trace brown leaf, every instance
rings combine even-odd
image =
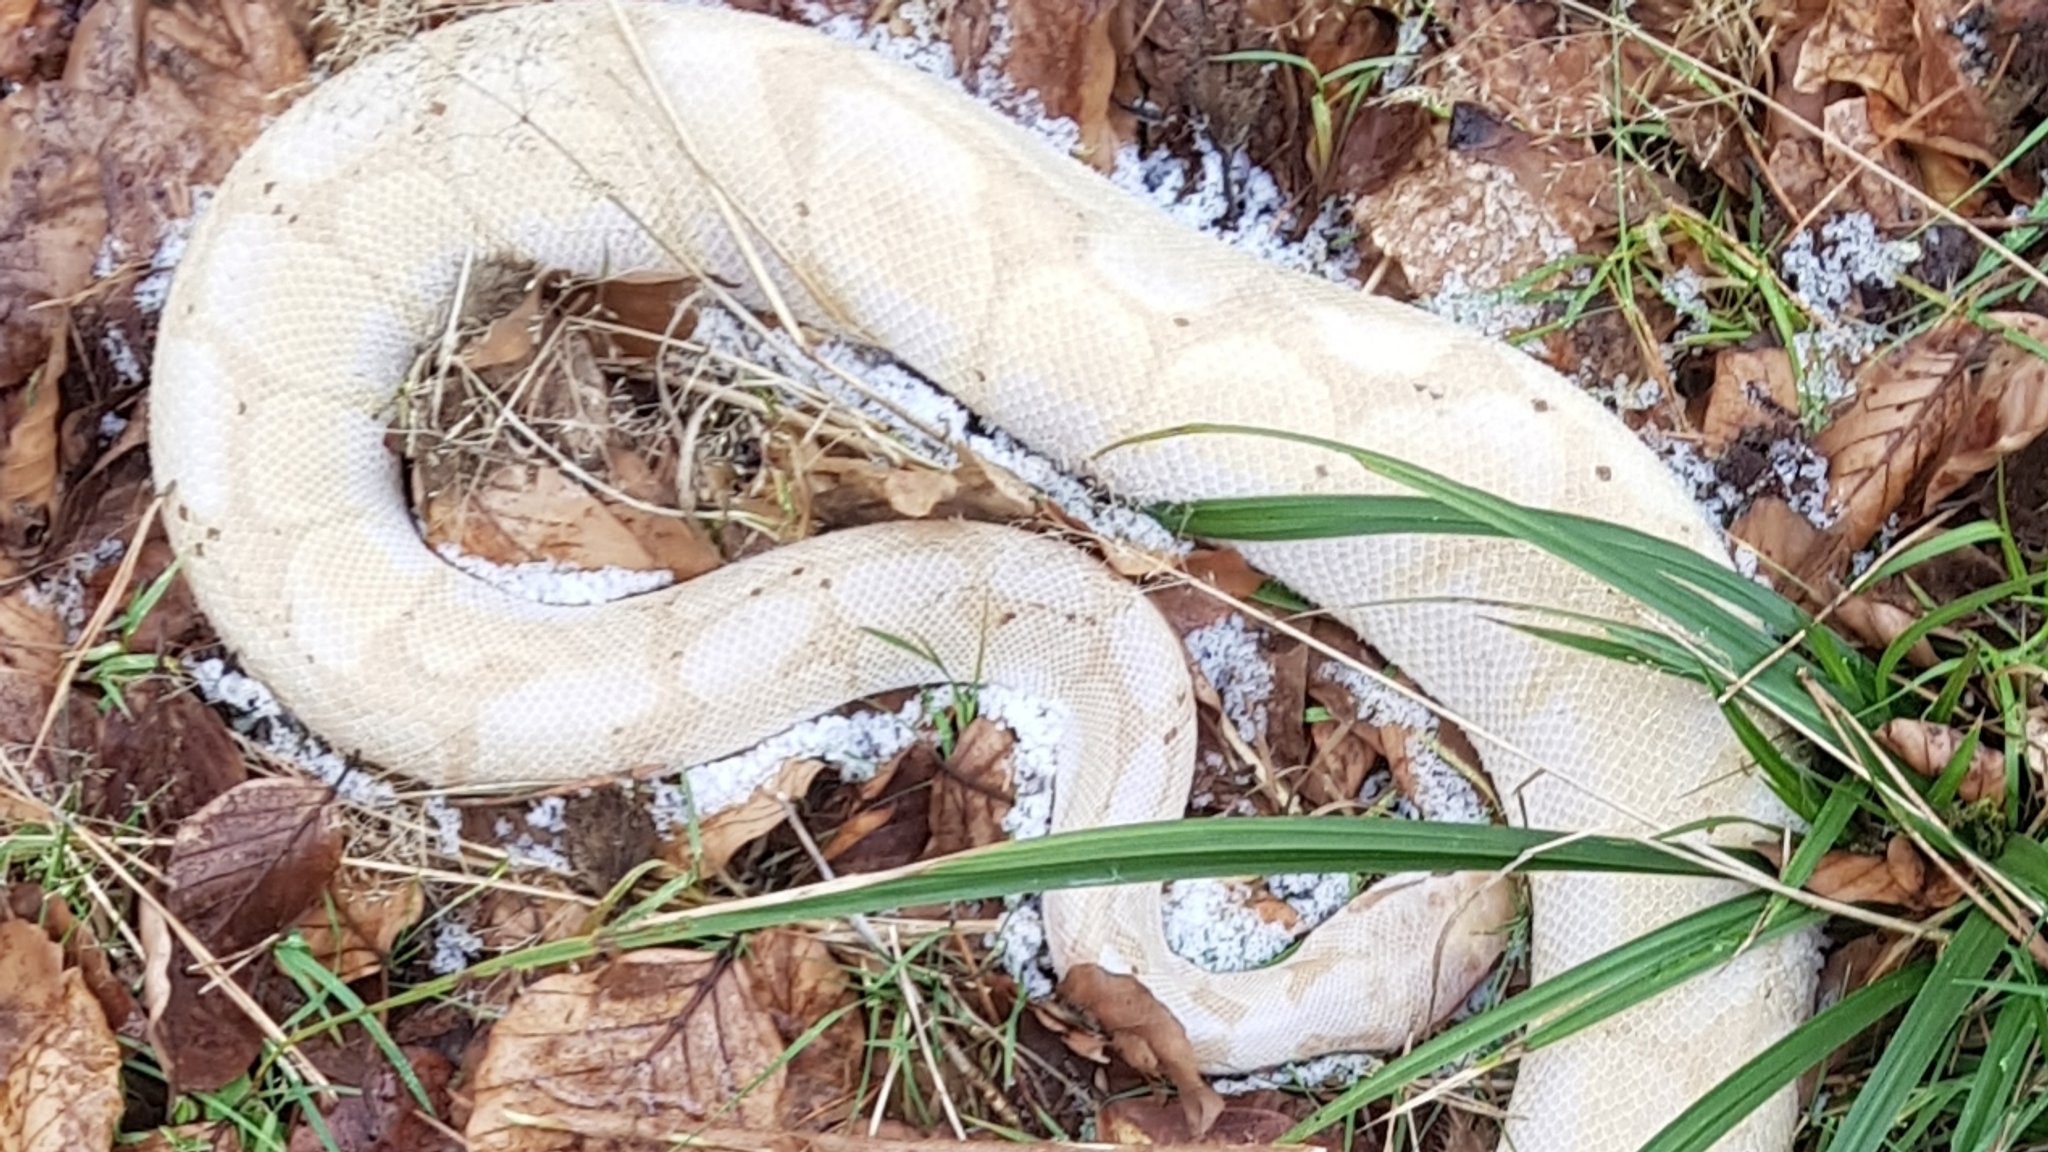
[[[745,961],[760,1004],[771,1016],[784,1043],[792,1044],[829,1015],[841,1012],[858,1001],[846,972],[823,943],[808,933],[778,930],[758,933],[749,938]],[[845,1013],[814,1036],[790,1059],[783,1097],[784,1112],[779,1126],[786,1130],[815,1129],[840,1116],[846,1102],[854,1099],[865,1054],[865,1036],[857,1014]]]
[[[542,285],[536,282],[510,311],[492,321],[481,334],[461,348],[457,356],[459,362],[477,371],[525,363],[530,359],[539,343],[539,327],[543,312]]]
[[[40,925],[48,938],[60,946],[66,965],[77,972],[100,1005],[104,1019],[116,1030],[123,1029],[140,1009],[123,981],[118,977],[91,924],[77,920],[66,901],[47,894],[38,885],[18,883],[7,890],[7,905],[0,909],[0,918],[10,912],[14,918]]]
[[[802,797],[825,764],[821,759],[788,760],[778,770],[774,778],[750,794],[746,800],[703,819],[698,826],[695,857],[687,830],[673,832],[660,848],[661,858],[681,871],[707,874],[722,870],[736,852],[785,822],[788,816],[778,796]]]
[[[1702,446],[1709,455],[1718,456],[1747,431],[1776,434],[1799,409],[1799,399],[1790,358],[1783,348],[1724,348],[1716,353],[1714,379],[1701,423]]]
[[[1990,353],[1967,398],[1921,502],[1923,513],[1975,476],[2033,442],[2048,426],[2048,361],[2006,340],[1992,343]],[[2048,342],[2048,318],[2022,312],[1991,313],[1987,320],[2009,326],[2037,343]]]
[[[1191,551],[1184,561],[1188,575],[1211,585],[1230,596],[1244,601],[1256,594],[1266,583],[1266,577],[1251,566],[1241,553],[1233,548],[1199,548]]]
[[[1113,23],[1123,7],[1108,0],[1040,0],[1010,9],[1013,37],[1005,71],[1024,89],[1036,92],[1051,115],[1072,120],[1080,127],[1078,157],[1106,172],[1114,162],[1118,136],[1111,120],[1113,109],[1111,98],[1120,62],[1113,37]]]
[[[37,305],[73,298],[90,284],[95,259],[110,231],[126,256],[147,257],[161,241],[164,221],[191,217],[190,188],[216,184],[270,114],[280,111],[306,74],[306,59],[282,0],[189,0],[136,7],[139,0],[110,0],[86,7],[72,40],[63,77],[29,84],[0,105],[0,291],[0,387],[18,382],[43,357],[56,313]]]
[[[0,1146],[25,1152],[70,1152],[111,1147],[123,1106],[120,1082],[121,1052],[98,1002],[77,970],[64,968],[62,949],[33,922],[11,918],[0,922]]]
[[[1840,902],[1887,905],[1922,911],[1947,906],[1955,897],[1947,880],[1932,869],[1909,840],[1902,836],[1892,838],[1883,856],[1840,850],[1827,851],[1804,887],[1817,894]],[[1780,845],[1774,842],[1754,844],[1754,849],[1780,867],[1784,858]]]
[[[424,910],[424,892],[418,880],[382,878],[345,872],[338,875],[323,898],[306,911],[297,924],[310,953],[346,984],[352,984],[382,971],[399,934],[419,920]]]
[[[340,808],[325,785],[303,780],[272,778],[247,781],[214,800],[181,825],[173,842],[167,873],[166,911],[182,920],[216,955],[242,952],[296,922],[330,884],[343,853],[345,830]]]
[[[822,527],[845,527],[905,519],[959,519],[1008,524],[1029,518],[1036,509],[1035,493],[1007,472],[983,461],[964,448],[955,448],[960,463],[949,472],[914,466],[896,467],[867,460],[828,456],[817,459],[806,468],[815,492],[812,513]]]
[[[1949,726],[1897,717],[1880,727],[1876,735],[1914,771],[1929,779],[1938,779],[1963,746],[1965,734]],[[1981,799],[2002,800],[2006,790],[2006,767],[2004,753],[1981,743],[1973,752],[1955,794],[1963,803],[1974,803]]]
[[[222,718],[188,692],[174,692],[147,682],[127,691],[128,711],[110,710],[101,721],[99,742],[104,770],[87,780],[85,809],[116,824],[140,818],[144,830],[171,829],[247,779],[247,769],[235,740]]]
[[[1914,625],[1920,618],[1917,613],[1867,593],[1853,595],[1836,606],[1833,619],[1845,627],[1857,638],[1878,649],[1884,649]],[[1906,660],[1916,667],[1927,668],[1936,664],[1938,657],[1930,641],[1923,636],[1907,649]]]
[[[472,489],[438,491],[429,499],[425,518],[428,541],[454,544],[463,554],[510,567],[543,559],[585,570],[613,568],[647,572],[661,568],[644,543],[610,506],[563,473],[545,464],[501,467]]]
[[[1093,964],[1078,964],[1069,969],[1057,987],[1060,998],[1089,1012],[1109,1036],[1112,1047],[1131,1067],[1146,1076],[1164,1076],[1177,1088],[1190,1132],[1197,1141],[1207,1135],[1225,1103],[1200,1074],[1183,1026],[1134,976],[1111,973]]]
[[[463,1152],[461,1142],[422,1115],[410,1088],[385,1059],[370,1061],[366,1073],[348,1085],[356,1089],[323,1109],[325,1134],[302,1115],[291,1134],[289,1152]],[[448,1089],[454,1070],[448,1058],[432,1049],[408,1044],[399,1050],[409,1070],[439,1114],[446,1116],[450,1096]],[[329,1102],[333,1097],[315,1097]]]
[[[75,16],[68,5],[52,0],[0,0],[0,81],[21,84],[37,78],[45,62],[57,56],[64,48],[64,36],[69,32]]]
[[[936,749],[921,740],[901,752],[882,773],[862,785],[858,792],[859,807],[836,830],[823,847],[824,857],[842,873],[865,873],[890,869],[925,857],[932,833],[933,781],[943,772]]]
[[[0,474],[0,549],[12,558],[27,558],[39,552],[48,537],[56,507],[61,456],[59,439],[60,386],[68,358],[68,323],[55,324],[44,364],[17,388],[7,391],[12,382],[0,379]]]
[[[749,1128],[773,1128],[781,1118],[786,1069],[778,1063],[784,1047],[773,1020],[757,998],[747,968],[704,953],[674,949],[649,949],[624,955],[595,970],[550,976],[527,988],[495,1026],[473,1081],[474,1108],[464,1134],[474,1152],[536,1152],[590,1148],[610,1142],[645,1141],[657,1144],[708,1120]]]
[[[1814,440],[1814,449],[1830,461],[1830,506],[1841,517],[1830,535],[1854,547],[1869,539],[1906,498],[1910,489],[1937,463],[1969,401],[1963,358],[1976,338],[1968,323],[1950,322],[1906,344],[1873,365],[1860,382],[1855,397]]]
[[[0,743],[28,747],[42,727],[63,654],[64,631],[61,622],[50,605],[32,603],[26,583],[0,594]]]
[[[1828,80],[1849,84],[1886,97],[1894,107],[1911,107],[1914,102],[1906,74],[1917,63],[1912,0],[1831,0],[1824,15],[1806,37],[1791,84],[1801,92],[1819,92]]]
[[[181,921],[216,958],[235,956],[294,924],[329,884],[342,858],[344,831],[339,808],[326,787],[306,781],[275,778],[246,781],[215,799],[180,826],[171,848],[164,911]],[[244,1073],[260,1047],[261,1036],[225,992],[215,987],[152,910],[146,910],[144,941],[151,954],[146,982],[151,1039],[179,1091],[219,1088]],[[244,965],[237,977],[254,993],[280,979],[269,964]]]
[[[1016,740],[1009,730],[979,715],[957,739],[952,756],[948,757],[934,781],[929,819],[930,836],[925,849],[926,856],[940,856],[1009,839],[1002,823],[1012,809],[1011,754]]]

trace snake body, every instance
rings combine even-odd
[[[702,271],[760,305],[759,272],[805,323],[885,348],[1028,445],[1136,500],[1389,490],[1328,453],[1257,438],[1196,436],[1092,455],[1118,439],[1196,420],[1275,427],[1381,449],[1516,501],[1618,521],[1724,558],[1718,538],[1652,454],[1603,409],[1528,357],[1407,307],[1276,269],[1181,227],[942,83],[807,31],[731,11],[569,0],[462,20],[354,65],[295,105],[242,158],[195,230],[162,319],[152,403],[152,448],[171,538],[198,599],[222,637],[304,722],[337,746],[436,785],[550,781],[727,755],[847,699],[930,680],[930,667],[866,630],[921,637],[950,665],[1057,702],[1069,714],[1054,812],[1056,829],[1178,817],[1190,786],[1194,723],[1189,682],[1174,635],[1138,593],[1068,547],[1003,528],[909,523],[836,533],[742,562],[670,590],[599,607],[543,607],[469,579],[428,551],[406,509],[385,431],[414,355],[439,337],[465,267]],[[1713,814],[1783,821],[1705,693],[1673,678],[1564,651],[1498,624],[1500,601],[1639,620],[1641,611],[1574,571],[1516,543],[1434,535],[1246,546],[1247,557],[1357,628],[1475,732],[1512,818],[1543,828],[1643,832]],[[1154,886],[1052,894],[1046,912],[1055,961],[1136,973],[1183,1021],[1206,1069],[1241,1070],[1330,1050],[1405,1045],[1491,952],[1481,926],[1499,914],[1498,889],[1471,878],[1406,876],[1383,882],[1276,968],[1221,977],[1196,970],[1165,947]],[[1812,991],[1814,941],[1778,941],[1523,1061],[1505,1133],[1517,1152],[1630,1149],[1801,1019]],[[1537,980],[1733,893],[1732,882],[1551,874],[1532,881]],[[1789,1091],[1761,1109],[1721,1146],[1783,1152],[1795,1118]]]

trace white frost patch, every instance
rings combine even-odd
[[[1857,286],[1893,287],[1902,273],[1921,257],[1921,248],[1915,240],[1884,241],[1869,213],[1858,212],[1833,217],[1821,227],[1818,241],[1811,230],[1803,230],[1792,239],[1781,254],[1781,270],[1795,293],[1816,318],[1816,327],[1794,335],[1792,353],[1801,367],[1802,399],[1811,414],[1847,397],[1854,390],[1850,370],[1884,342],[1887,332],[1880,326],[1847,314]]]
[[[555,605],[589,605],[600,604],[664,588],[675,582],[673,573],[664,569],[646,571],[618,568],[582,569],[546,560],[510,565],[503,565],[463,553],[450,543],[436,545],[437,554],[460,570],[506,592],[541,603]]]
[[[432,822],[435,832],[435,845],[438,851],[447,856],[459,856],[461,848],[462,815],[443,795],[436,794],[428,796],[423,805],[423,813]]]
[[[1305,1091],[1346,1086],[1378,1070],[1385,1062],[1365,1053],[1334,1053],[1245,1075],[1212,1079],[1211,1086],[1219,1093],[1225,1095],[1243,1095],[1266,1090]]]
[[[73,554],[33,578],[23,593],[29,606],[51,611],[64,626],[67,642],[76,643],[86,622],[84,609],[86,586],[99,571],[119,561],[125,552],[125,541],[109,537],[87,551]]]
[[[863,781],[929,730],[928,717],[953,704],[952,688],[938,685],[893,713],[869,711],[821,716],[796,725],[737,755],[687,768],[670,778],[652,781],[652,810],[657,832],[665,834],[745,801],[775,776],[783,764],[793,760],[818,759],[835,769],[844,781]],[[1050,788],[1070,720],[1059,705],[991,684],[975,689],[978,712],[1009,728],[1016,740],[1012,755],[1013,782],[1019,801],[1006,824],[1026,828],[1017,835],[1042,835],[1050,817]],[[1037,824],[1029,813],[1043,811],[1044,825]]]
[[[434,936],[434,951],[429,960],[430,969],[437,975],[450,975],[465,969],[474,958],[482,954],[485,945],[480,936],[466,924],[448,919],[440,925]]]
[[[1224,716],[1247,743],[1254,742],[1264,735],[1268,725],[1267,702],[1274,686],[1272,665],[1266,660],[1258,639],[1250,632],[1243,616],[1234,612],[1222,620],[1186,634],[1183,641],[1190,657],[1221,699]]]
[[[493,831],[512,867],[544,870],[561,875],[573,875],[573,869],[558,837],[550,834],[544,840],[527,831],[519,829],[507,817],[501,816],[494,822]],[[551,801],[559,805],[561,798],[549,797],[535,803],[525,819],[530,826],[550,831],[544,823],[535,824],[535,813],[544,811]],[[557,810],[553,818],[560,824],[560,814]]]
[[[1522,294],[1503,289],[1486,289],[1472,286],[1461,271],[1453,270],[1446,273],[1437,293],[1417,299],[1414,305],[1491,339],[1506,341],[1511,335],[1533,329],[1544,320],[1544,306]]]
[[[190,662],[185,666],[204,699],[229,710],[231,727],[263,746],[267,751],[331,787],[344,802],[372,809],[388,808],[396,802],[393,788],[356,768],[305,731],[289,717],[267,687],[252,678],[229,668],[223,660],[211,658]]]
[[[1347,874],[1277,874],[1265,878],[1267,890],[1290,906],[1299,920],[1293,927],[1267,919],[1247,904],[1252,889],[1242,881],[1208,878],[1172,882],[1166,885],[1163,918],[1167,942],[1179,956],[1214,973],[1254,970],[1275,960],[1303,935],[1344,907],[1354,895],[1353,878]]]

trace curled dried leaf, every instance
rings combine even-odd
[[[1904,718],[1887,721],[1878,731],[1879,738],[1919,775],[1930,779],[1939,778],[1962,748],[1965,734],[1949,726]],[[1980,744],[1972,753],[1956,792],[1957,797],[1965,803],[1973,803],[1981,799],[2002,800],[2006,790],[2006,762],[2002,752]]]
[[[1108,1035],[1112,1047],[1132,1068],[1147,1076],[1164,1076],[1177,1088],[1189,1131],[1197,1141],[1207,1135],[1225,1104],[1200,1074],[1184,1027],[1135,977],[1111,973],[1093,964],[1080,964],[1070,968],[1058,986],[1058,996],[1090,1013]]]
[[[1012,808],[1012,754],[1016,741],[1011,731],[979,715],[960,736],[934,782],[929,818],[930,834],[925,855],[940,856],[1009,839],[1003,823]]]

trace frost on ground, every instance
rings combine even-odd
[[[1848,314],[1855,289],[1860,286],[1888,288],[1921,256],[1921,247],[1913,240],[1886,241],[1879,235],[1874,219],[1865,211],[1835,216],[1821,226],[1818,241],[1811,230],[1803,230],[1784,248],[1780,265],[1794,292],[1816,321],[1811,329],[1794,335],[1791,352],[1800,369],[1802,402],[1810,416],[1847,397],[1853,390],[1852,369],[1889,337],[1881,326]]]
[[[1274,687],[1273,667],[1264,659],[1259,641],[1249,630],[1244,616],[1234,612],[1215,623],[1188,633],[1182,640],[1192,661],[1219,695],[1224,716],[1243,740],[1252,744],[1266,734],[1268,721],[1267,701]]]
[[[230,713],[232,727],[283,762],[293,764],[311,776],[329,785],[345,803],[373,809],[388,809],[395,801],[394,789],[347,762],[301,728],[263,684],[233,669],[222,659],[212,658],[187,662],[184,666],[204,699]]]
[[[588,605],[604,603],[664,588],[674,583],[673,574],[664,568],[650,571],[615,568],[581,569],[546,560],[510,565],[502,565],[463,553],[452,544],[442,543],[434,549],[442,558],[466,573],[509,593],[542,603],[558,605]]]
[[[35,576],[25,591],[25,598],[30,606],[51,611],[64,627],[67,642],[78,643],[86,621],[86,586],[99,571],[118,562],[125,553],[126,545],[124,540],[109,538],[87,551],[71,555]]]

